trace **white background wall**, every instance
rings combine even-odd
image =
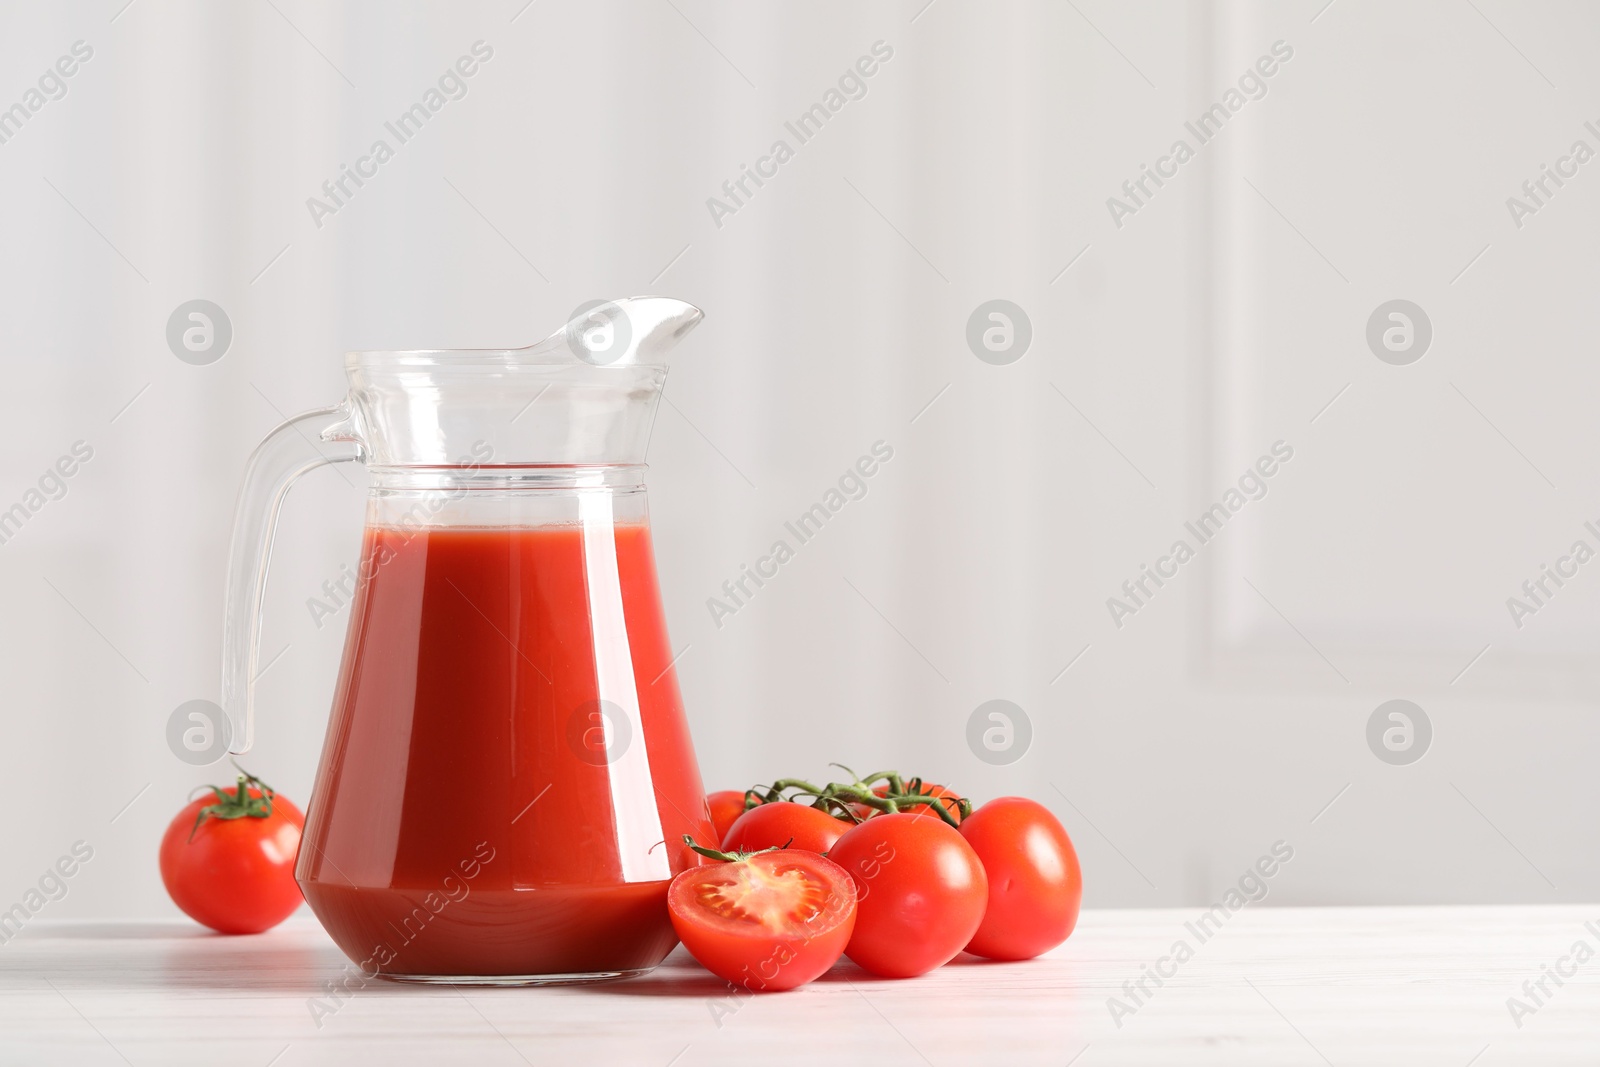
[[[1,509],[80,439],[95,458],[0,551],[0,797],[6,809],[0,902],[10,902],[79,837],[98,850],[55,917],[172,915],[154,866],[158,835],[194,785],[226,775],[178,763],[162,736],[173,707],[217,692],[222,583],[232,501],[246,454],[283,416],[338,399],[344,349],[525,345],[588,299],[653,291],[694,301],[708,316],[676,359],[650,455],[657,547],[679,669],[708,787],[899,764],[982,797],[1027,793],[1055,808],[1079,845],[1090,906],[1161,905],[1209,900],[1278,838],[1296,847],[1271,903],[1578,900],[1600,893],[1593,829],[1600,563],[1588,566],[1518,630],[1504,600],[1600,517],[1592,358],[1600,163],[1590,164],[1519,230],[1504,201],[1600,120],[1599,11],[1576,3],[1113,4],[1109,2],[732,5],[698,1],[419,4],[105,2],[0,8],[0,106],[8,106],[79,39],[94,56],[0,151]],[[310,791],[343,630],[315,627],[304,603],[357,552],[364,476],[346,466],[313,473],[285,510],[268,611],[259,743],[246,764],[298,801]],[[717,628],[704,602],[880,437],[896,449],[885,469],[749,606]],[[1212,545],[1119,630],[1104,602],[1279,438],[1296,455]],[[479,39],[494,58],[344,209],[315,227],[304,203]],[[1114,226],[1105,203],[1279,39],[1295,56],[1138,214]],[[720,228],[705,203],[881,39],[895,50],[868,88]],[[964,741],[971,710],[1003,696],[1032,717],[1032,750],[1008,768],[980,763]],[[221,362],[190,367],[165,346],[168,314],[197,296],[226,308],[235,338]],[[1393,297],[1420,303],[1436,335],[1420,363],[1390,367],[1366,348],[1366,318]],[[1366,747],[1368,715],[1397,696],[1426,708],[1435,737],[1420,763],[1390,767]],[[1033,347],[1009,367],[979,362],[963,339],[969,313],[998,296],[1027,310]]]

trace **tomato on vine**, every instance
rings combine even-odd
[[[905,813],[878,814],[846,832],[831,849],[828,856],[848,872],[855,884],[858,901],[856,926],[845,952],[853,961],[874,974],[892,978],[914,977],[947,963],[969,943],[983,919],[988,897],[988,878],[977,854],[961,835],[942,820]]]
[[[1073,845],[1064,828],[1051,812],[1038,802],[1019,797],[1000,797],[980,806],[961,824],[960,833],[982,861],[989,878],[988,899],[984,918],[965,950],[992,959],[1020,960],[1034,957],[1063,942],[1072,933],[1078,917],[1082,893],[1081,869]]]
[[[720,790],[707,795],[707,803],[711,819],[718,841],[722,840],[731,826],[745,811],[746,795],[744,791],[730,790]]]
[[[734,822],[720,844],[724,852],[744,851],[751,852],[769,848],[786,848],[826,853],[853,824],[814,807],[788,801],[778,801],[759,805],[743,812]]]
[[[913,796],[924,796],[936,799],[957,825],[962,821],[962,812],[961,797],[956,792],[941,785],[923,782],[920,778],[914,778],[905,784],[905,792]],[[902,806],[902,809],[914,815],[929,816],[935,815],[932,804]],[[880,797],[890,796],[891,783],[883,782],[874,787],[874,794]]]

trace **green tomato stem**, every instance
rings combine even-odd
[[[192,842],[195,834],[206,819],[230,820],[245,817],[265,819],[272,814],[275,791],[263,781],[246,771],[235,762],[234,766],[239,772],[235,788],[231,793],[222,787],[209,786],[217,801],[198,810],[188,841]],[[249,792],[251,785],[260,791],[260,796],[252,797]]]
[[[749,851],[739,850],[727,852],[699,845],[691,835],[684,834],[683,842],[695,852],[708,858],[722,862],[744,862],[752,856],[788,848],[793,839],[782,846],[775,846],[765,849]]]

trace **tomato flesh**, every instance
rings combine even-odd
[[[754,851],[775,847],[826,853],[852,824],[811,806],[789,801],[778,801],[760,805],[742,813],[722,840],[721,848],[723,852]]]
[[[1003,960],[1031,959],[1063,942],[1074,930],[1081,902],[1082,880],[1078,858],[1066,831],[1048,808],[1022,797],[1000,797],[979,807],[961,824],[960,832],[982,861],[989,879],[988,901],[984,917],[966,950],[976,955]]]
[[[850,938],[856,915],[856,891],[850,876],[827,858],[799,849],[759,853],[735,862],[714,863],[688,869],[675,878],[668,892],[669,913],[679,938],[693,957],[717,976],[754,991],[780,991],[794,988],[815,979],[838,960]]]

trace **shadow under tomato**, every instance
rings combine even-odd
[[[973,967],[1000,966],[1028,961],[1001,960],[986,958],[962,952],[943,966],[950,967]]]
[[[762,996],[782,996],[785,991],[750,991],[736,986],[706,970],[680,946],[654,971],[636,978],[596,984],[588,987],[598,994],[615,994],[629,996],[717,998],[731,996],[743,997],[755,992]],[[841,958],[832,968],[817,979],[817,983],[871,982],[877,979],[845,958]]]
[[[856,964],[847,957],[843,958],[815,981],[819,983],[878,984],[911,981],[916,979],[892,978],[873,974]],[[981,967],[1003,965],[1012,961],[993,960],[968,954],[963,952],[933,972],[949,967]]]
[[[626,996],[715,998],[730,995],[730,983],[698,967],[694,973],[662,974],[659,970],[650,974],[634,978],[593,984],[587,988],[597,994]]]

